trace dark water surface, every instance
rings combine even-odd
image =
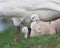
[[[6,29],[14,26],[12,22],[13,21],[6,22],[2,22],[0,18],[0,31],[2,31]]]

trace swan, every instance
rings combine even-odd
[[[53,21],[50,22],[51,27],[55,29],[57,34],[58,33],[60,32],[60,18],[58,19],[57,19]]]
[[[40,21],[40,20],[37,14],[35,14],[31,16],[31,22],[32,20],[31,27],[31,36],[30,34],[31,38],[33,36],[40,35],[44,35],[48,34],[53,35],[51,34],[56,34],[56,33],[55,29],[50,26],[48,22]]]

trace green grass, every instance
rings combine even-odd
[[[25,39],[22,34],[20,30],[19,37],[19,39],[17,43],[15,45],[14,43],[13,39],[14,40],[15,33],[15,29],[11,29],[13,28],[9,29],[5,31],[2,32],[4,33],[0,33],[0,48],[60,48],[60,34],[50,35],[39,36],[28,39]]]

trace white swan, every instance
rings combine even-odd
[[[45,8],[49,9],[56,10],[57,12],[60,11],[60,0],[57,1],[57,0],[54,0],[52,1],[52,0],[42,0],[41,2],[40,0],[34,1],[34,0],[30,0],[28,1],[28,0],[0,0],[0,16],[3,16],[4,17],[4,16],[10,16],[9,18],[11,17],[20,17],[20,19],[25,17],[26,15],[28,19],[29,15],[27,16],[27,15],[29,12],[32,12],[32,13],[37,11],[38,12],[37,10],[40,10],[44,8],[45,11]],[[47,14],[44,14],[46,18],[45,18],[39,15],[42,20],[47,20],[48,21],[48,20],[54,20],[56,18],[60,17],[60,16],[58,16],[56,17],[56,15],[57,13],[56,13],[53,11],[55,15],[55,16],[53,17],[53,15],[52,16],[47,15],[48,13],[47,10],[45,12],[47,12]],[[51,11],[49,10],[49,12]],[[40,14],[40,13],[37,13]],[[43,12],[42,12],[43,13]],[[52,17],[53,17],[53,18]]]
[[[28,19],[25,18],[30,18],[30,14],[33,15],[31,14],[35,13],[39,14],[40,19],[46,21],[54,20],[55,19],[60,17],[59,14],[60,16],[59,12],[60,14],[59,10],[60,12],[60,0],[56,1],[58,0],[41,0],[43,1],[39,0],[36,1],[32,0],[27,1],[29,0],[0,0],[0,15],[1,17],[5,17],[6,15],[6,17],[11,18],[12,17],[13,18],[17,17],[19,21],[19,18],[21,20],[23,18],[27,20],[25,21],[24,19],[24,22],[29,22],[31,20],[27,21]],[[45,9],[41,10],[43,8],[47,8],[48,10],[44,11],[46,10]],[[50,10],[48,9],[52,9],[54,10]],[[36,10],[40,10],[40,12],[38,11]],[[55,13],[50,13],[53,12]],[[44,12],[44,16],[43,14]],[[57,11],[54,11],[55,10]],[[40,14],[41,14],[41,15],[40,16]],[[9,16],[10,17],[8,17],[8,16]],[[14,18],[14,20],[15,20],[15,19]],[[13,20],[13,22],[14,22],[14,21]],[[20,22],[21,22],[21,21],[20,20]]]

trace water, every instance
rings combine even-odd
[[[3,23],[0,18],[0,32],[6,29],[14,26],[12,22],[10,21],[6,23]]]

